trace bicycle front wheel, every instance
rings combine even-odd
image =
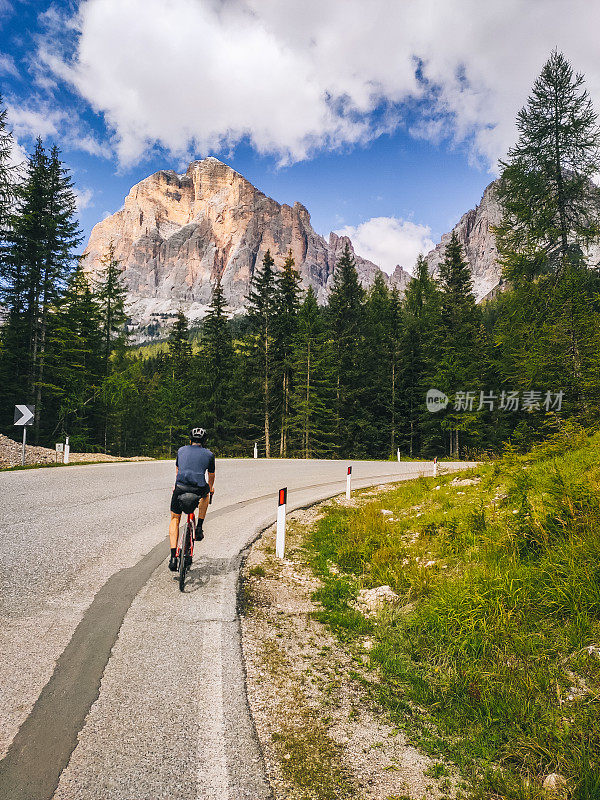
[[[179,573],[179,588],[182,593],[184,590],[185,577],[187,570],[187,558],[190,553],[190,524],[187,522],[185,528],[183,545],[180,550]]]

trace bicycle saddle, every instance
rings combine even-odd
[[[200,499],[199,495],[187,492],[179,495],[178,498],[179,503],[184,513],[188,514],[193,513],[198,506]]]

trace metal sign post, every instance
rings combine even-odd
[[[22,451],[22,466],[25,466],[26,441],[26,431],[27,427],[33,424],[35,413],[35,405],[20,404],[15,405],[14,420],[14,426],[23,426]]]

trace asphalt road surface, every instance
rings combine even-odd
[[[204,542],[198,543],[184,593],[180,593],[174,574],[167,571],[169,502],[174,476],[173,462],[140,462],[1,473],[0,480],[0,796],[4,800],[76,800],[262,800],[271,797],[247,704],[236,602],[239,569],[244,548],[276,518],[277,489],[288,486],[288,511],[344,491],[347,465],[353,464],[353,488],[432,474],[432,463],[218,459],[215,497],[207,516]]]

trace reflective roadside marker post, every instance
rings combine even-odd
[[[63,462],[65,464],[69,464],[70,453],[69,436],[66,436],[65,439],[64,451]]]
[[[285,550],[285,524],[286,514],[287,492],[287,487],[279,490],[277,518],[276,547],[276,557],[283,559]]]
[[[253,456],[256,460],[258,457],[258,452],[257,443],[255,443],[254,446],[254,452]]]
[[[397,461],[400,462],[400,450],[398,447],[397,452]]]
[[[347,472],[346,493],[346,499],[350,501],[351,495],[351,483],[352,467],[348,466]]]
[[[21,461],[23,467],[25,464],[26,442],[26,431],[27,427],[33,424],[35,413],[35,405],[21,404],[15,405],[14,418],[14,426],[23,426],[22,449],[22,456]]]
[[[437,477],[437,457],[434,457],[433,466],[433,476],[436,477]]]

